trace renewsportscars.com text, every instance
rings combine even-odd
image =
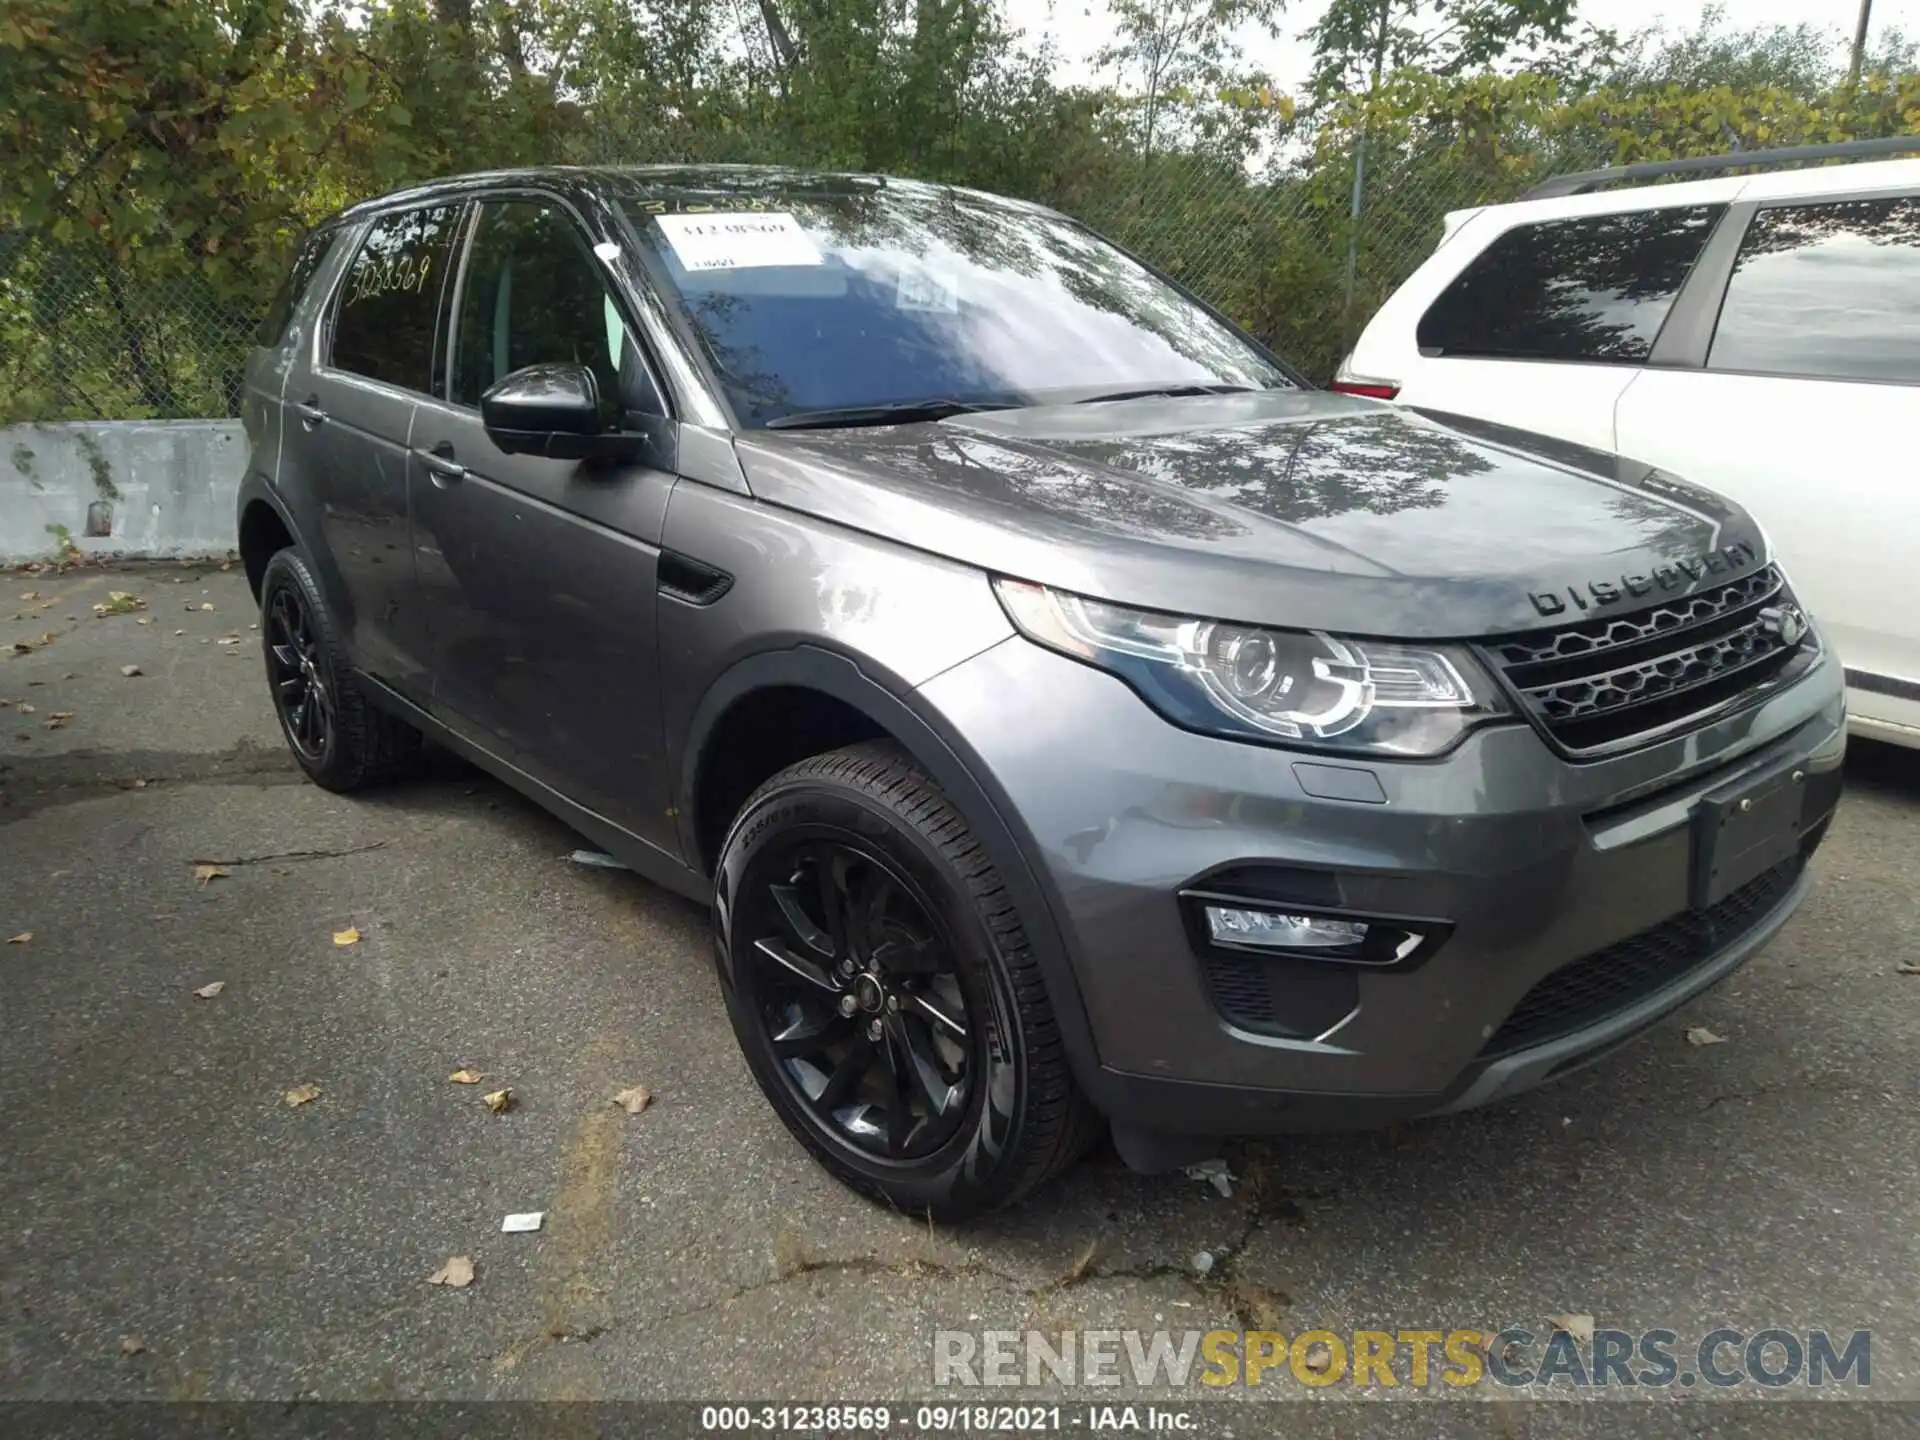
[[[932,1375],[936,1386],[993,1387],[1052,1385],[1222,1388],[1271,1384],[1436,1387],[1588,1388],[1631,1387],[1723,1389],[1738,1386],[1870,1386],[1871,1332],[1856,1330],[1842,1337],[1823,1330],[1717,1328],[1690,1342],[1671,1330],[1628,1331],[1595,1327],[1590,1336],[1549,1326],[1486,1331],[1477,1329],[1309,1330],[1289,1335],[1274,1331],[936,1331]]]

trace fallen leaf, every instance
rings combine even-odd
[[[21,593],[19,598],[23,601],[32,601],[39,598],[37,590],[31,590]]]
[[[231,876],[231,870],[227,867],[215,864],[196,864],[193,870],[193,877],[198,887],[204,889],[213,879]]]
[[[652,1098],[649,1089],[644,1086],[635,1086],[620,1092],[613,1097],[613,1103],[621,1107],[630,1115],[638,1115],[647,1108]]]
[[[1903,963],[1896,966],[1896,973],[1902,975],[1920,975],[1920,964]]]
[[[203,612],[209,612],[214,611],[215,607],[211,602],[203,602],[198,605],[198,609]]]
[[[9,938],[6,943],[11,944],[25,944],[31,941],[34,935],[33,931],[23,931]]]
[[[1594,1317],[1588,1314],[1564,1314],[1549,1316],[1548,1320],[1553,1329],[1567,1333],[1583,1348],[1591,1343],[1594,1331]]]
[[[63,721],[74,717],[75,712],[51,712],[51,719],[58,721]]]
[[[215,642],[221,646],[238,646],[243,638],[237,635],[222,637]]]
[[[1059,1289],[1071,1288],[1083,1282],[1091,1271],[1099,1250],[1099,1240],[1095,1238],[1087,1242],[1071,1266],[1055,1283],[1054,1288]]]
[[[24,701],[18,703],[16,707],[17,712],[21,714],[32,714],[36,712],[36,707],[29,703]]]
[[[1691,1027],[1685,1033],[1685,1037],[1688,1043],[1697,1046],[1703,1046],[1726,1043],[1726,1038],[1704,1027]]]
[[[152,616],[143,616],[137,618],[136,623],[142,626],[154,624]]]
[[[1211,1184],[1223,1198],[1232,1198],[1232,1176],[1225,1160],[1216,1157],[1185,1167],[1185,1174],[1190,1178]]]
[[[50,730],[57,730],[63,728],[66,723],[64,718],[56,717],[44,722],[43,728]]]
[[[184,629],[176,629],[173,633],[174,637],[183,636],[187,633]]]
[[[129,1334],[120,1338],[120,1352],[126,1356],[133,1356],[144,1352],[146,1348],[142,1337],[136,1334]]]
[[[131,613],[145,607],[145,602],[129,592],[110,591],[107,602],[96,603],[92,608],[97,617]]]
[[[475,1277],[474,1261],[471,1256],[451,1256],[442,1266],[425,1280],[426,1284],[451,1288],[464,1288],[471,1284]]]
[[[210,999],[217,997],[225,989],[226,981],[214,981],[194,990],[193,994],[199,998]]]
[[[351,927],[334,932],[332,937],[333,943],[336,947],[347,947],[358,943],[362,936],[356,927]]]
[[[124,677],[132,677],[139,676],[143,673],[140,666],[133,664],[120,666],[120,674]]]
[[[1329,1346],[1324,1342],[1316,1342],[1305,1350],[1302,1362],[1309,1371],[1317,1374],[1326,1372],[1332,1364],[1332,1354]]]
[[[299,1107],[319,1098],[322,1093],[321,1087],[311,1082],[284,1092],[284,1102],[290,1107]]]
[[[507,1112],[513,1104],[514,1092],[508,1087],[483,1095],[483,1102],[489,1112],[499,1114]]]
[[[479,1083],[484,1077],[482,1073],[469,1067],[463,1067],[452,1072],[448,1078],[453,1083],[463,1085],[471,1085]]]

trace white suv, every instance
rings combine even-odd
[[[1699,172],[1920,150],[1920,137],[1602,170],[1546,182],[1517,203],[1452,213],[1437,250],[1370,321],[1333,388],[1544,433],[1653,464],[1738,500],[1768,528],[1796,588],[1843,659],[1855,732],[1920,748],[1920,158],[1826,166],[1595,191],[1598,186]]]

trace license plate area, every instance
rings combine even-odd
[[[1734,891],[1792,857],[1801,847],[1807,791],[1803,772],[1791,763],[1756,775],[1747,775],[1704,796],[1695,815],[1691,898],[1694,909],[1708,909]]]

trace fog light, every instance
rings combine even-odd
[[[1206,905],[1205,912],[1210,938],[1216,944],[1286,950],[1315,950],[1342,949],[1361,946],[1370,929],[1366,923],[1248,909]]]

